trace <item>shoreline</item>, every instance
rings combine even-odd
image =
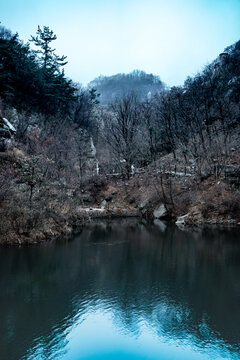
[[[227,228],[231,227],[236,229],[240,224],[236,222],[230,221],[226,218],[225,220],[219,221],[211,219],[204,221],[189,221],[184,223],[177,223],[175,219],[159,219],[152,217],[147,219],[143,217],[140,210],[132,209],[120,209],[116,211],[103,209],[103,208],[90,207],[88,208],[78,208],[79,215],[71,214],[70,213],[64,224],[59,225],[58,227],[54,226],[46,228],[44,221],[42,228],[32,228],[27,236],[24,231],[18,235],[10,231],[7,236],[0,240],[0,246],[3,247],[7,246],[8,247],[36,245],[53,241],[57,241],[61,238],[69,239],[76,234],[81,232],[86,225],[96,220],[107,220],[135,218],[141,219],[143,224],[155,224],[157,227],[157,222],[167,225],[174,225],[183,231],[203,226],[214,227],[214,226]]]

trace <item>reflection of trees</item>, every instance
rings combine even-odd
[[[152,226],[144,227],[136,222],[127,225],[117,222],[92,224],[74,241],[48,244],[40,247],[13,249],[2,248],[0,252],[0,350],[2,357],[10,360],[19,358],[39,341],[44,348],[45,354],[49,359],[53,347],[57,348],[63,344],[69,327],[74,321],[74,317],[86,313],[90,305],[94,309],[100,301],[101,305],[113,309],[115,321],[124,329],[137,335],[140,331],[139,324],[141,318],[155,327],[156,333],[178,339],[185,339],[192,335],[198,342],[214,341],[216,337],[222,338],[225,343],[231,345],[239,343],[240,310],[237,301],[240,293],[239,280],[240,270],[239,266],[240,252],[239,245],[232,240],[237,238],[236,230],[225,230],[205,228],[194,232],[184,232],[174,227],[168,227],[165,233],[159,232],[158,228]]]

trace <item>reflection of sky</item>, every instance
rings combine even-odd
[[[101,221],[89,224],[73,241],[52,243],[30,248],[0,248],[0,358],[5,360],[44,360],[111,359],[188,359],[240,359],[239,326],[240,322],[239,297],[240,260],[239,233],[237,228],[232,229],[200,228],[183,231],[174,226],[168,226],[163,229],[152,225],[143,226],[138,219],[121,219],[111,222]]]
[[[237,354],[229,353],[223,345],[223,343],[215,338],[210,333],[208,340],[201,344],[198,341],[193,335],[189,334],[184,337],[177,338],[177,336],[169,337],[165,334],[164,329],[157,331],[155,324],[140,316],[136,321],[137,330],[133,332],[126,327],[118,313],[114,309],[110,309],[111,305],[104,302],[98,302],[95,307],[91,305],[86,313],[79,312],[80,316],[76,315],[72,324],[65,331],[63,335],[60,328],[60,337],[59,342],[54,341],[52,345],[47,344],[47,353],[45,346],[41,343],[41,339],[37,339],[37,346],[29,351],[28,360],[38,360],[42,359],[55,360],[60,359],[67,360],[88,359],[101,360],[110,359],[117,360],[119,359],[172,360],[176,359],[181,360],[228,359],[239,359]],[[155,311],[159,313],[160,321],[159,325],[161,329],[161,321],[167,323],[169,316],[168,312],[169,308],[162,303]],[[176,336],[178,330],[176,325]],[[183,317],[180,321],[184,322]],[[179,311],[175,309],[176,314]],[[173,308],[170,312],[174,312]]]
[[[59,55],[67,55],[69,62],[66,73],[76,81],[87,83],[100,74],[109,75],[121,72],[129,72],[135,69],[144,70],[149,73],[159,74],[163,81],[170,85],[177,85],[183,82],[187,76],[201,70],[202,66],[216,58],[224,48],[239,40],[240,30],[240,0],[234,0],[100,0],[40,0],[1,0],[0,5],[1,21],[3,25],[10,28],[26,41],[35,34],[38,24],[50,26],[58,36],[56,43],[56,48]]]

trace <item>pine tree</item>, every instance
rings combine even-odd
[[[48,112],[54,113],[58,111],[69,112],[67,111],[71,108],[71,104],[77,99],[74,95],[76,89],[73,85],[71,80],[67,80],[65,76],[63,67],[67,64],[66,56],[61,56],[56,55],[55,51],[56,49],[52,48],[52,42],[56,40],[57,38],[53,31],[46,26],[43,27],[43,31],[38,25],[37,36],[31,36],[31,40],[34,44],[41,49],[35,51],[35,53],[39,55],[39,64],[42,70],[45,83],[44,93],[42,94],[42,98],[45,104],[45,107]]]
[[[67,64],[66,57],[67,56],[61,56],[61,57],[55,54],[55,49],[51,48],[51,43],[57,39],[57,37],[52,30],[48,29],[50,28],[46,26],[43,27],[43,31],[38,25],[37,36],[31,36],[31,40],[30,41],[34,43],[37,47],[41,48],[35,52],[40,55],[40,63],[42,67],[46,74],[50,75],[50,76],[55,74],[60,73],[60,68],[66,65]]]

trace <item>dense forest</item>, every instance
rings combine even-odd
[[[66,63],[65,56],[59,57],[51,47],[52,41],[56,40],[56,36],[47,26],[42,30],[38,26],[37,35],[29,40],[35,44],[38,50],[31,50],[29,43],[25,44],[19,39],[18,34],[13,34],[8,30],[1,26],[0,31],[1,76],[0,91],[0,96],[6,104],[13,106],[20,110],[29,109],[43,113],[54,114],[62,112],[68,114],[74,101],[76,89],[73,83],[65,77],[63,67]]]
[[[203,223],[209,216],[216,222],[223,221],[237,222],[240,216],[240,195],[239,191],[240,175],[239,163],[240,157],[240,41],[229,47],[212,63],[206,66],[202,72],[186,79],[183,86],[167,88],[158,76],[139,71],[94,79],[86,89],[67,78],[64,72],[67,57],[57,55],[54,48],[55,34],[49,27],[38,27],[36,34],[25,45],[18,36],[2,26],[0,30],[0,93],[1,105],[0,132],[0,217],[4,220],[0,235],[1,242],[39,241],[71,230],[83,221],[85,207],[102,205],[109,215],[121,208],[139,210],[142,216],[151,217],[155,205],[162,203],[168,216],[172,218],[189,213],[198,204],[197,211]]]

